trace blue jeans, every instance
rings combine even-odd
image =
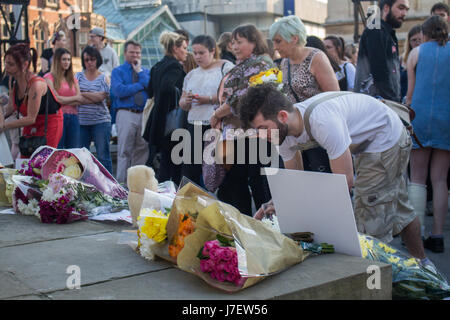
[[[63,114],[63,133],[58,145],[58,149],[79,148],[80,146],[80,126],[79,122],[78,115],[72,114]]]
[[[96,147],[97,158],[102,165],[112,174],[112,161],[110,152],[111,122],[106,122],[93,125],[80,125],[80,133],[81,145],[89,150],[91,142],[94,141],[95,149]]]

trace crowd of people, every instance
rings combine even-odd
[[[58,31],[51,40],[53,48],[45,50],[41,60],[43,78],[35,75],[37,56],[26,44],[13,45],[6,53],[5,63],[9,81],[9,101],[0,117],[1,131],[22,128],[21,137],[45,137],[47,145],[60,148],[90,147],[94,143],[99,161],[113,174],[110,147],[112,124],[117,128],[117,181],[126,184],[128,167],[145,164],[154,167],[159,181],[173,180],[177,185],[185,177],[217,194],[219,199],[233,205],[245,214],[252,215],[252,198],[257,209],[256,218],[275,212],[266,176],[260,170],[272,163],[250,162],[249,144],[270,146],[273,130],[278,130],[282,168],[346,174],[349,191],[353,196],[358,230],[388,242],[400,233],[410,254],[429,264],[423,246],[435,252],[443,252],[443,226],[447,207],[448,189],[447,180],[450,161],[450,89],[450,48],[448,44],[449,8],[440,2],[431,8],[431,15],[422,25],[414,26],[408,34],[404,53],[400,55],[395,29],[401,27],[409,8],[408,0],[380,0],[381,28],[365,28],[359,44],[347,44],[340,36],[330,35],[323,39],[308,35],[302,22],[297,16],[287,16],[279,19],[270,26],[268,39],[252,24],[241,25],[221,35],[217,42],[210,35],[198,35],[191,40],[185,30],[165,31],[159,37],[165,56],[148,70],[141,65],[142,44],[129,40],[124,45],[124,63],[120,66],[116,53],[105,41],[104,30],[95,27],[90,34],[90,44],[82,52],[82,71],[74,75],[71,52],[64,48],[65,35]],[[413,124],[420,145],[413,141],[397,115],[381,99],[409,104],[416,114]],[[204,142],[203,137],[209,129],[221,130],[215,159],[223,159],[223,163],[206,163],[197,146],[206,147],[212,140]],[[428,168],[430,173],[433,196],[434,225],[431,235],[424,242],[423,219],[426,207]],[[283,91],[270,84],[251,86],[252,77],[275,67],[282,71]],[[180,140],[174,142],[174,131],[179,127],[189,132],[190,141],[183,141],[182,162],[173,160]],[[26,157],[22,142],[12,138],[13,147]],[[266,136],[243,133],[249,128],[268,131]],[[240,142],[245,146],[244,162],[237,161]],[[404,174],[408,166],[411,147],[410,184]]]

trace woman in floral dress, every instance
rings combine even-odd
[[[240,97],[245,94],[249,86],[249,81],[252,76],[276,67],[268,54],[268,47],[260,31],[253,25],[242,25],[234,29],[232,33],[233,41],[233,52],[237,59],[236,65],[223,79],[219,88],[219,101],[220,105],[214,112],[210,120],[211,128],[223,129],[223,137],[227,140],[234,140],[232,149],[237,150],[237,145],[245,138],[245,163],[242,164],[236,160],[243,156],[232,152],[233,164],[225,163],[228,170],[222,183],[219,187],[218,194],[219,199],[236,207],[244,214],[251,215],[251,196],[254,200],[257,209],[271,198],[266,176],[260,174],[262,165],[259,160],[254,165],[251,161],[257,154],[249,153],[249,146],[250,138],[242,133],[237,135],[235,129],[242,128],[238,115],[238,104]],[[224,157],[232,151],[227,147]],[[253,191],[250,195],[249,185]]]

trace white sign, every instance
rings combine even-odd
[[[361,250],[351,201],[345,175],[302,171],[296,170],[278,169],[276,174],[270,173],[271,168],[265,168],[266,173],[280,228],[282,233],[310,232],[314,233],[314,242],[319,243],[326,242],[333,245],[336,252],[361,257]]]

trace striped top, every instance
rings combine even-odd
[[[111,117],[105,100],[98,103],[85,105],[79,105],[78,111],[79,121],[80,125],[93,125],[97,124],[111,121]],[[110,91],[110,86],[107,82],[104,74],[102,74],[92,81],[88,80],[83,72],[79,72],[76,74],[81,92],[106,92],[108,95]]]

